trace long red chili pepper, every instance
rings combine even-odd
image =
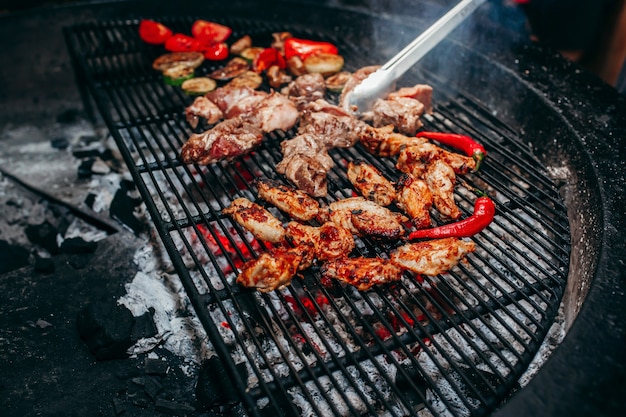
[[[489,225],[493,219],[495,214],[495,203],[490,197],[482,196],[475,201],[473,214],[469,217],[456,222],[428,229],[421,229],[410,233],[408,237],[411,240],[421,238],[467,237],[471,237],[481,231]]]
[[[452,147],[465,153],[465,155],[473,157],[476,163],[475,172],[479,169],[481,163],[487,153],[484,147],[470,137],[466,135],[452,133],[425,131],[417,132],[417,137],[423,137],[429,139],[435,140],[441,143]]]

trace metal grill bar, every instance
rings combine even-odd
[[[556,189],[532,154],[517,139],[516,133],[489,113],[467,93],[449,90],[435,74],[419,74],[420,82],[428,82],[436,88],[436,111],[424,119],[428,129],[470,134],[483,143],[490,153],[482,171],[463,178],[469,187],[487,188],[497,196],[497,217],[489,228],[473,238],[478,248],[463,264],[440,277],[417,277],[407,273],[401,282],[361,293],[348,286],[324,286],[315,267],[286,289],[263,295],[233,284],[237,269],[269,248],[220,213],[237,195],[255,200],[256,190],[249,179],[259,177],[280,179],[273,168],[282,157],[279,144],[295,132],[273,132],[255,152],[231,162],[201,167],[181,164],[177,152],[191,132],[181,113],[191,100],[178,89],[164,85],[149,64],[159,51],[138,41],[136,34],[138,20],[84,24],[65,30],[78,79],[86,80],[89,91],[115,139],[214,350],[219,355],[250,415],[364,415],[417,416],[424,407],[434,415],[486,415],[506,396],[530,362],[556,315],[566,279],[569,253],[569,232],[565,208]],[[345,175],[346,161],[364,159],[396,181],[399,175],[392,159],[374,157],[360,146],[330,151],[335,165],[328,175],[330,194],[326,201],[351,196],[352,188]],[[265,22],[232,20],[223,22],[234,28],[234,37],[250,33],[269,38],[271,32],[299,29],[273,26]],[[371,63],[359,61],[358,49],[323,34],[302,32],[303,37],[329,39],[336,43],[353,69]],[[387,256],[394,245],[359,238],[357,252],[362,256]],[[472,213],[473,200],[461,187],[456,197],[464,216]],[[163,20],[178,31],[184,31],[194,19]],[[269,207],[282,222],[290,219]],[[209,72],[214,68],[203,66],[200,71]],[[407,73],[407,83],[417,76]],[[242,364],[247,377],[238,372]]]

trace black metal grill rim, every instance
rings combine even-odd
[[[516,133],[500,123],[478,105],[455,91],[448,96],[440,93],[446,87],[434,82],[437,100],[436,111],[432,121],[433,127],[448,130],[451,123],[455,130],[471,133],[497,152],[491,153],[489,162],[481,173],[468,178],[469,184],[497,184],[497,190],[507,198],[499,204],[497,226],[512,224],[525,230],[529,234],[536,235],[524,216],[530,216],[540,221],[544,232],[524,248],[536,256],[544,256],[540,251],[547,251],[549,261],[558,261],[559,268],[549,271],[544,264],[534,263],[533,268],[538,268],[545,278],[530,282],[521,273],[513,274],[525,284],[512,291],[500,288],[500,298],[487,294],[486,300],[477,291],[485,291],[481,279],[490,281],[491,272],[509,282],[503,271],[487,266],[492,258],[508,263],[494,252],[481,256],[472,256],[467,265],[450,274],[450,281],[427,278],[428,285],[435,286],[444,281],[456,298],[466,303],[466,309],[457,309],[455,303],[448,299],[446,304],[456,307],[451,315],[443,307],[435,310],[443,319],[434,317],[425,307],[421,309],[428,319],[428,323],[422,325],[408,305],[399,298],[387,299],[385,290],[377,289],[373,291],[392,313],[398,313],[405,331],[397,336],[393,330],[390,339],[383,340],[377,336],[374,328],[366,319],[358,322],[366,328],[374,343],[371,347],[363,339],[358,344],[363,347],[356,353],[334,358],[327,363],[322,361],[323,374],[336,369],[346,372],[346,365],[352,363],[362,375],[367,373],[361,369],[362,357],[375,361],[375,352],[382,352],[387,359],[394,360],[392,350],[398,350],[409,353],[411,364],[417,367],[420,375],[456,416],[459,410],[448,401],[408,348],[412,342],[432,356],[429,346],[422,339],[422,335],[428,335],[431,343],[441,344],[435,339],[438,335],[449,342],[448,328],[459,329],[463,326],[476,328],[474,321],[484,325],[509,345],[508,349],[518,360],[510,365],[509,375],[498,375],[500,383],[491,388],[495,395],[484,398],[466,373],[449,354],[445,360],[473,392],[474,397],[481,397],[479,405],[475,406],[470,399],[460,396],[464,406],[476,415],[484,414],[493,408],[514,384],[536,350],[556,312],[567,274],[567,259],[569,255],[569,242],[568,227],[563,205],[554,186],[533,157],[516,139]],[[261,319],[269,331],[279,314],[272,305],[267,294],[261,296],[265,306],[259,301],[259,295],[229,285],[227,273],[216,267],[223,288],[215,288],[188,238],[189,233],[202,237],[199,225],[208,225],[213,222],[225,233],[227,227],[209,197],[200,205],[193,199],[181,206],[183,216],[175,212],[167,201],[166,192],[174,192],[177,201],[186,201],[177,190],[176,183],[183,184],[184,195],[193,195],[184,183],[187,177],[192,178],[191,168],[180,164],[176,153],[189,130],[185,125],[180,114],[185,102],[180,93],[164,87],[149,71],[150,53],[132,37],[138,21],[133,20],[83,25],[66,30],[67,39],[79,73],[86,78],[97,105],[118,144],[136,182],[151,215],[194,306],[213,344],[228,368],[234,371],[234,363],[217,326],[207,309],[214,307],[226,312],[225,302],[233,302],[242,316],[252,311],[257,318],[242,320],[245,329],[254,339],[254,320]],[[288,383],[274,374],[272,381],[265,382],[259,369],[253,366],[253,372],[260,378],[256,394],[245,395],[249,389],[241,378],[236,377],[232,380],[251,413],[257,415],[255,399],[268,396],[271,407],[283,407],[285,401],[277,401],[276,396],[284,397]],[[305,282],[286,290],[297,297],[299,289],[310,295],[320,291],[328,298],[336,311],[341,310],[334,300],[336,291],[342,299],[349,300],[353,311],[359,310],[351,300],[352,293],[343,288],[324,289],[313,277],[312,286]],[[534,316],[531,320],[539,329],[536,333],[515,317],[504,312],[510,307],[525,312],[522,302],[529,303],[541,312],[540,324]],[[511,326],[518,326],[528,332],[532,341],[523,343],[519,353],[488,320],[492,318],[519,342],[521,338]],[[197,289],[175,239],[182,242],[193,262],[197,265],[207,288]],[[293,372],[292,378],[302,388],[308,379],[318,383],[316,376],[318,369],[305,367],[298,373],[287,360]],[[225,22],[243,31],[261,28],[267,32],[287,29],[274,27],[260,22]],[[221,178],[219,171],[229,170],[227,165],[205,168],[197,168],[206,185],[209,178]],[[231,235],[224,233],[229,241],[238,251],[233,257],[227,257],[230,268],[236,268],[236,260],[242,261],[246,258]],[[422,288],[410,289],[403,280],[401,289],[408,292],[415,291],[435,306],[439,301]],[[490,230],[485,234],[489,239],[476,239],[482,249],[502,240]],[[217,266],[217,258],[204,239],[199,239],[204,254]],[[452,287],[451,282],[470,292],[477,306],[467,303],[462,293]],[[355,150],[342,150],[332,153],[336,163],[347,156],[351,156]],[[431,411],[436,412],[414,383],[412,394],[418,396]],[[386,316],[374,309],[377,313],[378,323],[389,329],[394,330]],[[264,146],[256,155],[266,151],[275,158],[280,156],[276,146]],[[155,107],[146,92],[157,92],[164,102]],[[165,144],[156,139],[158,152],[153,147],[143,128],[156,138],[165,138]],[[470,209],[469,199],[459,194],[461,205],[467,215]],[[140,164],[131,150],[140,150],[143,146],[147,146],[149,158],[140,151]],[[519,176],[505,164],[511,160],[526,177]],[[463,388],[447,375],[443,375],[447,382],[461,392]],[[532,188],[533,192],[513,191],[520,183]],[[251,256],[257,256],[261,249],[246,243]],[[283,136],[278,134],[266,141],[266,145],[276,144]],[[164,176],[169,185],[168,189],[161,189],[159,175]],[[543,207],[539,214],[529,209],[530,203]],[[367,253],[377,252],[380,248],[371,244],[365,248]],[[190,18],[171,22],[183,26],[190,24]],[[362,297],[372,307],[376,306],[368,294]],[[410,399],[400,398],[406,407],[414,406]],[[293,311],[288,312],[292,321],[301,324]],[[480,379],[490,385],[479,369],[471,369],[480,375]],[[401,312],[408,312],[413,324],[408,323]],[[404,378],[412,378],[403,367],[399,366]],[[196,181],[190,181],[196,191],[203,190]],[[238,173],[227,177],[234,186]],[[324,313],[322,306],[315,304],[315,313]],[[240,333],[232,332],[239,343],[243,343]],[[130,69],[121,54],[129,54]],[[352,326],[352,321],[340,314],[340,319]],[[235,322],[226,314],[231,329],[235,328]],[[532,275],[524,263],[514,267],[526,268],[525,274]],[[473,123],[465,122],[458,114],[466,115]],[[356,338],[362,337],[354,328],[350,333]],[[418,306],[423,306],[413,294],[412,301]],[[223,252],[227,248],[217,239],[218,245]],[[307,312],[304,319],[312,321],[313,317]],[[220,197],[222,193],[211,191],[214,197]],[[283,306],[287,307],[284,297],[279,297]],[[337,43],[349,50],[355,50],[350,46]],[[539,303],[548,304],[544,312]],[[403,397],[403,391],[395,390],[398,396]],[[270,360],[263,354],[263,360],[266,364]],[[381,402],[388,401],[384,396],[379,396]],[[253,363],[254,359],[247,355],[248,362]],[[371,412],[373,406],[364,400]],[[485,334],[480,334],[481,339],[489,339]],[[295,414],[299,411],[292,406],[291,411]],[[351,412],[357,415],[357,410],[352,406]],[[138,93],[134,93],[132,86],[137,86]],[[127,107],[126,98],[134,107]],[[468,314],[468,321],[459,318]],[[455,350],[464,351],[453,343]],[[256,167],[263,167],[262,163],[256,162]],[[295,346],[291,338],[287,337],[289,343]],[[262,346],[258,339],[254,346]],[[385,404],[385,409],[391,409],[390,404]],[[141,99],[135,104],[135,95]],[[173,178],[166,173],[174,171]],[[523,256],[525,262],[531,259],[527,256]],[[352,57],[346,53],[348,63]],[[272,385],[277,385],[280,389],[274,390]],[[493,349],[502,357],[498,348]],[[522,314],[530,319],[531,314]],[[352,65],[366,64],[357,62]],[[410,413],[415,416],[414,408]]]

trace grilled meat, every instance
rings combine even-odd
[[[318,202],[303,191],[277,182],[265,179],[257,180],[258,196],[260,198],[274,205],[274,206],[287,213],[294,219],[302,221],[309,221],[315,218],[319,211],[320,207]]]
[[[351,147],[359,140],[361,133],[367,126],[365,123],[357,119],[350,113],[337,106],[333,105],[322,99],[320,99],[309,103],[303,107],[298,133],[308,133],[317,135],[327,149],[338,147]]]
[[[360,257],[356,258],[341,258],[330,261],[322,265],[321,272],[323,280],[336,279],[347,283],[354,286],[360,291],[364,291],[369,289],[375,285],[383,284],[400,280],[402,276],[402,269],[387,260],[379,258],[367,258]]]
[[[278,243],[284,240],[285,230],[280,221],[277,219],[268,211],[261,206],[245,198],[238,198],[233,200],[229,207],[223,208],[222,213],[229,216],[244,228],[249,231],[257,238],[261,240],[273,243]]]
[[[404,87],[390,93],[387,98],[391,99],[401,97],[407,97],[415,99],[422,103],[424,107],[424,111],[428,113],[432,113],[432,94],[433,90],[431,86],[424,84],[418,84],[412,87]]]
[[[231,118],[243,113],[245,114],[257,105],[257,103],[267,96],[267,92],[258,91],[248,87],[229,87],[226,86],[215,89],[204,96],[218,106],[223,113],[225,118]]]
[[[435,160],[441,160],[448,164],[453,169],[456,174],[466,174],[475,169],[476,163],[473,158],[453,152],[447,151],[427,141],[424,143],[403,148],[399,153],[396,168],[403,172],[412,174],[417,177],[421,177],[427,168],[428,164]]]
[[[315,258],[321,261],[329,260],[347,256],[354,249],[355,245],[354,239],[352,233],[348,230],[331,222],[324,223],[322,226],[318,227],[302,224],[297,222],[290,222],[286,228],[286,238],[295,245],[301,245],[307,243],[312,243],[315,249]]]
[[[369,66],[363,67],[353,72],[350,78],[346,81],[339,99],[339,106],[348,112],[353,113],[353,109],[350,108],[350,105],[347,99],[349,91],[351,91],[360,83],[372,73],[381,67],[377,65]]]
[[[236,280],[236,282],[246,287],[255,288],[262,292],[267,292],[280,289],[290,284],[297,271],[310,266],[312,249],[310,245],[301,245],[294,248],[276,248],[268,252],[261,254],[259,258],[248,261],[242,267],[242,269]]]
[[[326,148],[315,135],[309,134],[301,134],[292,139],[281,142],[281,148],[283,155],[283,160],[276,167],[277,172],[284,175],[294,185],[308,194],[314,197],[321,197],[327,195],[327,172],[334,166],[334,162],[329,155]]]
[[[365,147],[367,151],[374,155],[385,157],[395,156],[399,154],[401,150],[410,146],[420,145],[428,142],[427,139],[410,136],[394,132],[393,124],[378,128],[368,127],[361,132],[360,143]]]
[[[406,217],[399,213],[394,212],[362,197],[354,197],[333,202],[327,208],[320,210],[320,218],[326,218],[358,235],[363,235],[375,238],[384,239],[395,239],[405,235],[405,230],[401,223],[409,220]]]
[[[348,179],[359,192],[366,198],[382,206],[387,206],[391,204],[396,197],[396,192],[392,183],[382,175],[380,171],[375,167],[363,161],[351,162],[348,163],[347,175]]]
[[[223,113],[217,105],[204,96],[199,96],[194,100],[192,104],[185,109],[186,120],[194,130],[197,126],[200,118],[206,119],[207,123],[214,124],[223,118]]]
[[[379,99],[374,102],[371,110],[371,119],[374,127],[382,127],[390,124],[394,126],[398,132],[408,135],[414,135],[423,125],[420,118],[424,111],[424,105],[420,102],[412,98],[404,97],[398,97],[391,99]],[[369,119],[370,116],[363,116]]]
[[[268,133],[277,130],[287,131],[295,125],[299,118],[299,114],[294,103],[286,97],[276,92],[272,92],[261,100],[254,108],[249,111],[249,116],[255,125],[257,125],[263,132]]]
[[[264,136],[262,130],[243,117],[235,117],[235,118],[223,121],[218,124],[211,129],[199,134],[192,134],[186,143],[182,146],[181,153],[181,158],[184,163],[197,163],[203,165],[207,165],[218,161],[231,159],[246,154],[260,144]]]
[[[454,189],[456,181],[456,176],[453,169],[445,162],[441,160],[436,160],[429,164],[424,175],[424,179],[430,190],[433,198],[433,204],[437,211],[446,218],[455,220],[459,218],[462,214],[455,201],[454,196]]]
[[[281,93],[286,96],[296,104],[298,110],[302,110],[307,104],[316,100],[324,98],[326,91],[325,81],[322,75],[318,73],[312,74],[305,74],[298,77],[281,90]]]
[[[430,227],[431,225],[430,209],[433,203],[433,196],[426,182],[409,174],[404,174],[398,182],[397,201],[397,206],[407,214],[416,228],[420,229]]]
[[[452,237],[408,244],[401,246],[391,253],[391,262],[401,268],[420,274],[433,276],[447,272],[459,263],[467,254],[475,251],[475,246],[474,242]]]

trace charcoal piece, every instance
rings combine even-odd
[[[235,392],[235,388],[230,382],[230,377],[221,362],[219,358],[215,356],[203,362],[199,370],[196,385],[196,396],[200,404],[204,407],[211,408],[217,405],[222,405],[235,403],[239,400]],[[247,380],[247,372],[244,364],[237,365],[237,371],[244,381]]]
[[[74,254],[85,254],[94,253],[98,247],[97,242],[86,242],[83,238],[79,237],[65,239],[61,244],[60,249],[63,253]]]
[[[163,386],[155,377],[147,376],[139,376],[141,377],[136,377],[132,379],[133,383],[142,387],[145,393],[154,401],[155,401],[159,393],[163,391]]]
[[[94,209],[93,208],[97,195],[93,193],[89,193],[85,199],[84,202],[86,206],[92,209]]]
[[[44,221],[43,223],[35,225],[28,225],[25,229],[25,233],[29,241],[34,244],[40,246],[45,249],[51,254],[59,254],[59,247],[56,239],[58,231],[54,226],[47,221]]]
[[[78,178],[82,179],[86,179],[91,177],[93,173],[92,168],[95,162],[95,158],[90,158],[81,162],[81,163],[78,168],[77,173]]]
[[[136,234],[138,234],[144,230],[144,224],[135,216],[134,211],[137,206],[143,202],[138,198],[132,198],[127,193],[127,189],[122,184],[121,188],[117,190],[111,203],[110,210],[110,216],[128,227]]]
[[[55,264],[52,258],[43,258],[35,255],[35,260],[34,267],[35,271],[45,274],[52,274],[55,270]]]
[[[8,272],[28,265],[29,251],[26,249],[20,246],[10,244],[6,241],[0,239],[0,273]]]
[[[78,121],[81,117],[81,111],[77,109],[68,109],[57,115],[56,120],[56,122],[64,124],[73,123]]]
[[[165,376],[169,368],[169,363],[163,360],[150,358],[146,358],[144,362],[144,373],[151,375],[158,375]]]
[[[140,316],[134,317],[134,324],[131,336],[132,340],[139,340],[139,339],[152,337],[157,335],[158,331],[154,322],[153,317],[154,313],[154,309],[150,307],[150,311],[146,312]]]
[[[77,254],[67,260],[69,261],[67,261],[69,265],[78,270],[83,269],[89,264],[91,258],[89,255],[83,254]]]
[[[135,341],[131,337],[135,320],[131,312],[124,305],[117,305],[115,301],[93,303],[88,305],[80,311],[77,317],[77,326],[80,337],[86,344],[89,350],[98,360],[115,359],[120,359],[128,357],[126,351]]]
[[[94,158],[100,156],[101,152],[98,148],[77,148],[73,149],[72,153],[75,158],[79,159],[90,158],[82,163],[87,163],[86,167],[91,164],[93,164]],[[80,172],[80,167],[79,170]]]
[[[126,403],[126,402],[119,398],[115,398],[112,400],[113,406],[113,408],[115,415],[121,415],[127,412],[128,411],[128,407]]]
[[[50,144],[52,148],[60,150],[66,150],[69,145],[69,141],[66,139],[68,138],[60,137],[59,138],[55,138],[50,141]]]
[[[155,403],[155,410],[172,415],[177,415],[182,416],[195,411],[194,407],[190,405],[167,400],[159,398]]]

